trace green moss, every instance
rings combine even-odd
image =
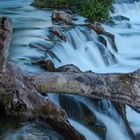
[[[34,0],[33,4],[31,5],[38,7],[56,8],[69,8],[88,18],[95,21],[104,21],[108,20],[109,15],[109,11],[111,7],[113,0]]]

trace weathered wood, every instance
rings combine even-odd
[[[60,72],[62,73],[56,72],[50,72],[42,73],[37,75],[33,75],[31,76],[38,91],[40,92],[44,92],[49,93],[47,92],[56,93],[72,93],[74,94],[86,96],[99,99],[107,99],[120,103],[127,104],[134,108],[136,111],[140,112],[140,72],[139,70],[135,72],[130,74],[97,74],[90,72],[84,72],[86,73],[81,72],[77,73],[73,72]]]
[[[52,127],[61,133],[66,138],[64,139],[71,140],[73,139],[78,140],[85,140],[85,137],[72,127],[68,120],[67,114],[66,114],[64,110],[57,106],[53,103],[46,97],[42,96],[39,92],[37,92],[30,78],[25,75],[17,66],[7,62],[7,59],[12,30],[10,20],[6,18],[2,18],[0,21],[1,36],[0,37],[0,59],[1,59],[0,63],[1,67],[0,84],[0,108],[4,114],[4,115],[13,116],[20,116],[24,117],[28,119],[34,119],[41,118],[43,119],[52,125]]]
[[[12,30],[11,23],[10,19],[4,17],[0,19],[0,72],[4,72],[5,71],[5,67],[8,55],[9,49],[10,44],[12,35]]]

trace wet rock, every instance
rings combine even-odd
[[[115,36],[112,34],[104,30],[104,28],[98,23],[94,23],[96,24],[91,24],[88,26],[96,32],[96,33],[100,35],[100,34],[103,35],[107,35],[105,36],[109,37],[110,40],[114,49],[117,51],[117,48],[115,42]]]
[[[97,136],[98,134],[98,138],[99,136],[101,140],[106,140],[106,138],[107,128],[103,125],[98,123],[94,124],[91,123],[90,125],[89,123],[89,127],[92,131],[96,133]]]
[[[98,39],[104,46],[107,46],[107,43],[104,37],[100,35],[99,34]]]
[[[60,104],[62,108],[64,108],[67,113],[69,117],[75,120],[84,125],[99,136],[102,140],[105,140],[106,134],[106,127],[104,125],[97,123],[96,117],[90,110],[90,109],[81,102],[76,99],[75,97],[67,95],[60,95],[59,98]]]
[[[36,64],[41,66],[48,70],[48,71],[53,72],[81,72],[81,70],[79,68],[72,64],[64,65],[60,67],[56,68],[53,61],[51,60],[36,60],[38,61],[33,61],[32,64]]]
[[[71,118],[85,125],[87,125],[92,122],[93,123],[97,122],[96,121],[96,118],[94,114],[90,111],[88,107],[83,104],[82,102],[78,101],[75,97],[67,95],[60,95],[59,98],[60,96],[59,100],[60,98],[60,104],[63,109],[65,109],[65,110],[70,118]]]
[[[140,140],[140,133],[139,133],[137,134],[136,135],[136,140]]]
[[[56,21],[56,22],[60,21],[66,24],[71,25],[73,24],[73,16],[71,14],[64,11],[60,11],[54,10],[52,13],[52,21]]]
[[[111,18],[112,20],[123,21],[123,20],[130,21],[130,19],[126,17],[121,15],[116,15],[118,16],[115,16]]]
[[[66,40],[67,40],[65,35],[58,29],[54,27],[50,27],[49,30],[51,32],[61,39],[62,40],[66,42]]]
[[[46,58],[48,54],[52,59],[56,59],[60,64],[61,62],[61,61],[57,56],[51,49],[51,48],[46,47],[45,45],[39,44],[35,43],[37,44],[33,43],[30,43],[29,46],[30,47],[38,49],[45,52],[46,56]]]
[[[40,61],[36,61],[32,62],[32,64],[36,64],[41,66],[45,68],[49,71],[52,72],[56,72],[57,71],[52,60],[38,60]]]
[[[48,47],[48,46],[37,43],[29,43],[29,47],[35,48],[40,50],[45,51],[52,49],[52,47]]]
[[[67,64],[69,65],[64,65],[58,68],[57,71],[62,72],[81,72],[81,70],[76,66],[72,64]]]
[[[105,31],[103,27],[98,23],[94,23],[96,24],[90,24],[89,27],[99,34],[102,34],[107,36],[114,40],[115,39],[114,35],[110,33]]]

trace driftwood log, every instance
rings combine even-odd
[[[11,22],[9,19],[5,18],[1,18],[0,21],[0,112],[1,112],[6,115],[11,116],[23,116],[29,119],[41,118],[51,124],[51,126],[55,128],[58,131],[64,136],[66,140],[85,140],[85,137],[72,127],[69,122],[68,119],[67,115],[64,110],[57,106],[53,103],[46,97],[42,96],[36,89],[32,80],[31,82],[31,78],[26,76],[19,68],[11,63],[7,62],[8,52],[12,34],[12,29]]]
[[[52,125],[55,129],[63,134],[66,140],[85,140],[84,136],[74,129],[69,123],[67,115],[64,110],[54,104],[46,97],[45,97],[39,93],[49,93],[47,92],[56,93],[72,93],[76,95],[80,95],[98,99],[108,99],[117,103],[126,104],[132,107],[138,112],[140,112],[140,70],[129,74],[97,74],[90,72],[46,72],[38,74],[31,73],[27,73],[20,70],[20,68],[11,63],[7,61],[9,47],[11,39],[12,33],[11,21],[6,18],[1,18],[0,21],[0,111],[9,116],[14,115],[24,116],[29,119],[39,118],[43,119]]]

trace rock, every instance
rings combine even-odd
[[[92,131],[97,135],[103,140],[105,139],[106,135],[106,128],[103,124],[97,123],[96,117],[95,114],[92,113],[89,108],[82,103],[83,102],[78,101],[75,97],[67,95],[60,95],[59,98],[60,104],[62,108],[64,108],[70,118],[77,121],[85,126]]]
[[[94,132],[95,132],[98,137],[100,137],[101,140],[105,140],[106,138],[107,129],[104,125],[97,123],[95,124],[88,124],[91,126],[89,128]]]
[[[100,35],[99,34],[98,39],[100,42],[101,43],[105,46],[107,46],[107,43],[104,37]]]
[[[115,42],[115,36],[112,34],[104,30],[104,28],[98,23],[94,23],[96,24],[91,24],[88,26],[96,32],[96,33],[100,35],[100,34],[105,35],[110,38],[110,40],[114,49],[117,51],[117,48]]]
[[[67,40],[65,35],[58,29],[54,27],[50,27],[49,30],[51,32],[61,39],[62,40],[66,42],[66,40]]]
[[[136,140],[140,140],[140,133],[137,133],[136,136]]]
[[[56,22],[60,21],[66,24],[71,25],[73,24],[73,16],[70,14],[63,11],[59,11],[55,10],[52,12],[52,21],[56,21]]]
[[[54,62],[51,60],[40,60],[32,62],[32,64],[36,64],[41,66],[48,70],[48,71],[53,72],[81,72],[81,70],[79,68],[72,64],[66,65],[60,66],[62,67],[55,68]]]
[[[33,43],[30,43],[29,46],[30,47],[38,49],[45,52],[46,54],[46,58],[48,54],[52,59],[56,59],[60,64],[61,62],[61,61],[57,56],[51,49],[51,48],[48,47],[44,45],[36,43],[37,44]]]
[[[58,68],[57,71],[60,72],[81,72],[81,70],[76,66],[72,64],[67,64],[69,65],[64,65]]]
[[[99,34],[102,34],[107,36],[114,40],[115,39],[114,35],[110,33],[105,31],[103,27],[98,23],[94,23],[96,24],[91,24],[89,25],[91,29],[92,29]]]
[[[92,122],[94,124],[96,121],[96,117],[90,110],[90,109],[81,102],[76,99],[75,97],[67,95],[60,95],[59,98],[60,104],[63,109],[65,109],[65,110],[70,118],[75,120],[85,125],[87,125]]]
[[[31,63],[36,64],[41,66],[45,68],[49,71],[52,72],[56,72],[57,71],[52,60],[38,60],[40,61],[35,61]]]
[[[121,15],[116,15],[118,16],[114,16],[111,18],[112,20],[123,21],[123,20],[130,21],[130,19],[126,17]]]

